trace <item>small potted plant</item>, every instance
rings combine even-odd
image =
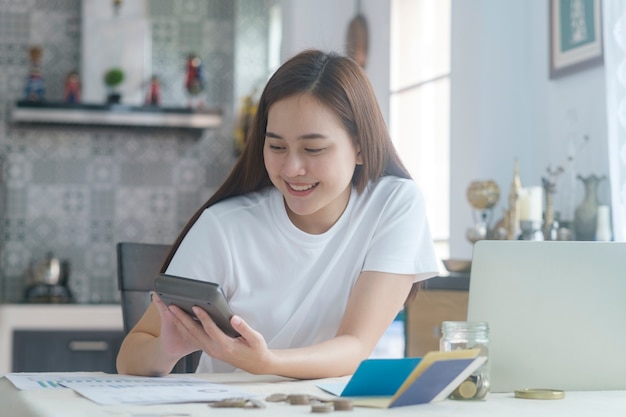
[[[117,87],[122,83],[125,77],[123,70],[120,68],[111,68],[105,72],[104,77],[104,84],[109,88],[109,93],[107,96],[107,104],[116,104],[120,103],[121,99],[121,93],[117,92]]]

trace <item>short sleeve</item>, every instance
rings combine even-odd
[[[167,273],[188,278],[214,282],[224,286],[226,282],[225,278],[232,275],[232,257],[229,252],[230,248],[218,220],[209,208],[204,211],[191,228],[176,251],[167,269]]]
[[[363,270],[377,271],[401,274],[416,274],[415,282],[429,278],[438,274],[438,264],[428,223],[423,195],[415,183],[409,180],[404,180],[394,187],[392,191],[376,198],[386,198],[383,206],[381,215],[376,225],[364,262]]]

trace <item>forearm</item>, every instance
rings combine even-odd
[[[361,276],[353,290],[336,337],[327,341],[307,347],[281,350],[272,350],[269,373],[304,379],[340,376],[353,374],[360,362],[370,356],[378,341],[400,310],[413,282],[413,275],[396,275],[365,271]]]
[[[243,361],[241,368],[254,373],[275,374],[288,377],[304,379],[331,377],[353,374],[360,363],[370,355],[380,338],[401,309],[413,282],[413,275],[397,275],[366,271],[362,275],[353,289],[336,337],[320,343],[306,347],[279,350],[271,349],[267,358],[259,358],[261,363],[257,362]]]
[[[179,358],[167,355],[162,351],[160,342],[158,338],[152,335],[145,333],[135,332],[128,335],[124,340],[121,346],[118,354],[116,363],[117,369],[120,374],[140,375],[149,376],[161,376],[169,373],[177,362]]]
[[[300,379],[313,379],[348,375],[354,373],[360,362],[368,357],[371,352],[372,348],[366,346],[357,338],[351,335],[341,335],[330,340],[306,347],[299,348],[271,350],[271,360],[265,373]]]

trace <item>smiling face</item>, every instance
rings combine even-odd
[[[351,191],[351,181],[356,165],[362,163],[361,158],[351,138],[336,116],[316,99],[306,93],[289,97],[274,103],[269,109],[265,141],[263,150],[265,167],[272,182],[283,195],[289,217],[295,226],[308,233],[317,234],[327,231],[340,217],[347,205]]]

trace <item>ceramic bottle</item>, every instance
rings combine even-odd
[[[574,221],[575,239],[585,241],[595,240],[596,234],[598,208],[599,204],[597,194],[598,184],[605,179],[605,175],[600,177],[593,174],[587,177],[577,176],[583,183],[585,188],[585,194],[581,203],[576,207],[574,215]]]

